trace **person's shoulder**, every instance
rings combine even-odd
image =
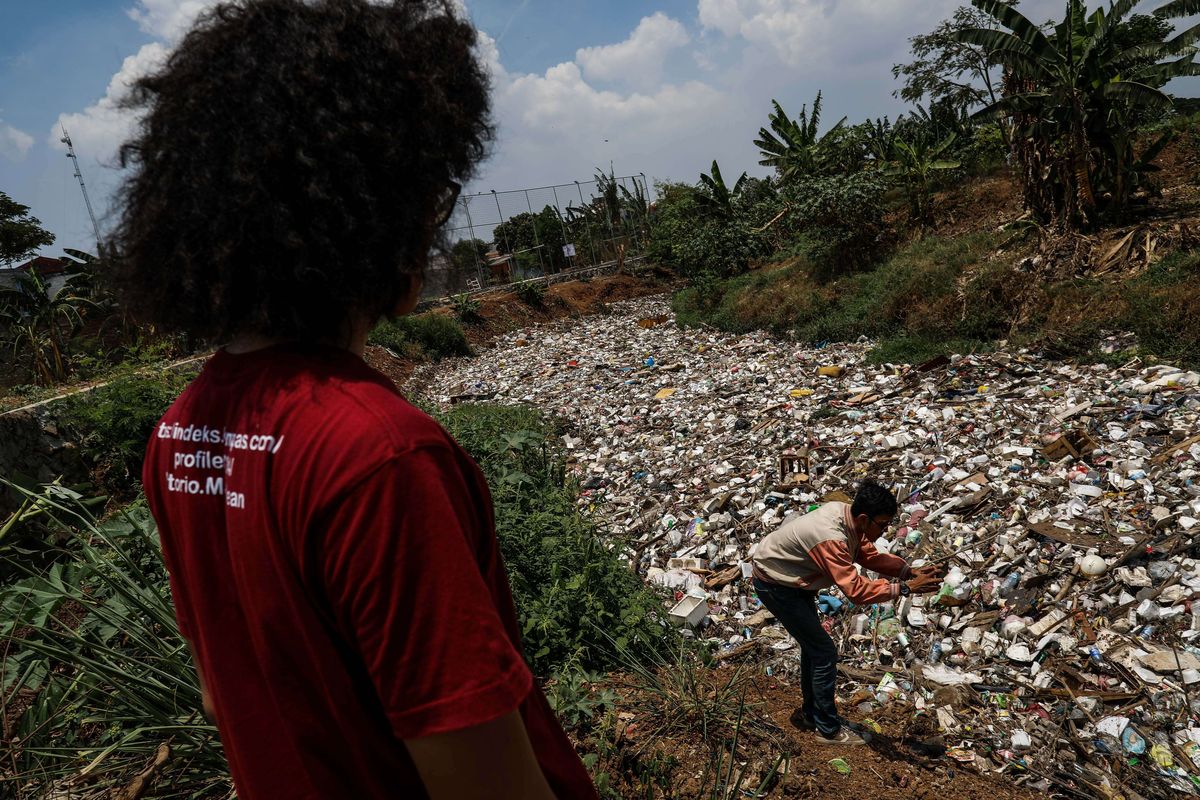
[[[328,391],[339,408],[339,427],[347,444],[379,450],[384,457],[393,457],[421,449],[450,447],[450,438],[440,425],[428,414],[415,406],[385,377],[369,368],[360,373],[342,376],[331,382]]]

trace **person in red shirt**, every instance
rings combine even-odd
[[[452,211],[460,182],[468,179],[491,138],[487,76],[475,53],[475,30],[446,1],[238,0],[205,12],[160,70],[136,82],[129,103],[141,109],[140,126],[121,154],[131,170],[122,190],[120,222],[106,248],[125,307],[160,329],[225,344],[155,426],[142,479],[160,534],[181,633],[194,654],[207,712],[217,725],[241,800],[352,798],[595,798],[596,790],[525,663],[485,479],[464,450],[361,359],[368,333],[382,316],[407,313],[416,305],[427,255]]]

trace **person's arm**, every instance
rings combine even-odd
[[[867,568],[884,576],[905,580],[912,576],[910,564],[900,557],[879,552],[872,542],[862,540],[860,544],[857,558],[857,562]]]
[[[202,708],[203,713],[208,722],[215,726],[217,725],[216,712],[212,698],[205,681],[197,659],[194,647],[190,640],[184,639],[194,666],[197,676],[201,694]]]
[[[515,632],[507,630],[499,603],[508,599],[495,596],[481,569],[496,547],[490,531],[483,530],[464,478],[449,448],[428,447],[393,458],[351,491],[322,524],[319,567],[336,624],[360,656],[396,738],[406,745],[432,798],[551,797],[518,707],[532,689],[532,676],[519,651]]]
[[[867,605],[894,599],[900,595],[899,581],[869,580],[862,576],[853,563],[845,543],[836,541],[826,541],[817,545],[809,551],[809,555],[820,570],[830,577],[852,603],[860,606]]]
[[[554,800],[554,796],[537,761],[523,720],[518,711],[512,711],[495,720],[468,728],[421,738],[405,740],[405,744],[431,800]]]

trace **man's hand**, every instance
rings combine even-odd
[[[918,570],[914,572],[914,577],[906,583],[912,594],[922,594],[935,592],[939,590],[942,582],[941,577],[933,573],[925,572]]]
[[[912,569],[911,574],[913,578],[918,578],[924,576],[929,575],[941,580],[945,577],[946,571],[945,566],[940,564],[936,565],[931,564]]]

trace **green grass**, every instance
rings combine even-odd
[[[986,350],[1001,338],[1019,346],[1034,346],[1053,356],[1098,359],[1096,347],[1106,331],[1133,331],[1139,338],[1137,354],[1192,367],[1200,365],[1200,250],[1169,254],[1137,277],[1118,284],[1094,278],[1074,278],[1048,284],[1015,269],[1008,258],[993,258],[1001,241],[989,232],[954,238],[929,237],[907,244],[873,270],[822,282],[802,257],[723,281],[688,288],[674,295],[673,306],[683,326],[707,325],[737,333],[760,329],[792,334],[805,342],[852,341],[864,335],[879,342],[867,358],[874,363],[919,363],[941,354]]]
[[[417,359],[427,358],[436,361],[446,357],[472,355],[472,350],[461,326],[453,319],[443,314],[428,313],[412,316],[405,316],[381,321],[371,333],[368,343],[386,347],[402,356]]]
[[[954,294],[958,277],[963,268],[977,263],[995,248],[995,237],[982,234],[952,239],[928,238],[908,244],[873,270],[826,281],[819,280],[806,260],[801,257],[773,268],[740,276],[711,287],[692,287],[677,294],[672,304],[681,325],[707,324],[733,333],[763,328],[780,333],[792,331],[804,342],[851,341],[863,335],[882,340],[897,336],[909,341],[892,345],[895,352],[935,350],[932,343],[946,338],[942,330],[953,309],[932,307],[941,300],[944,306]],[[971,323],[955,326],[950,339],[978,339],[978,329],[992,330],[1000,325],[993,315],[975,313],[966,317]]]
[[[484,469],[493,497],[497,532],[514,596],[527,658],[535,674],[545,678],[569,667],[589,671],[610,669],[621,664],[620,654],[644,654],[671,639],[671,632],[659,623],[664,611],[659,597],[644,585],[634,571],[604,544],[594,523],[582,516],[577,508],[578,487],[565,473],[561,454],[552,443],[556,436],[554,425],[533,408],[463,404],[438,417],[441,423]]]
[[[105,492],[115,497],[129,498],[140,485],[143,458],[153,427],[200,369],[201,363],[197,361],[174,370],[120,378],[98,389],[70,396],[55,404],[54,409],[59,422],[77,443]]]
[[[866,361],[871,364],[920,364],[942,355],[961,354],[990,349],[987,343],[962,339],[936,340],[932,338],[902,334],[884,339],[880,344],[867,353]]]

